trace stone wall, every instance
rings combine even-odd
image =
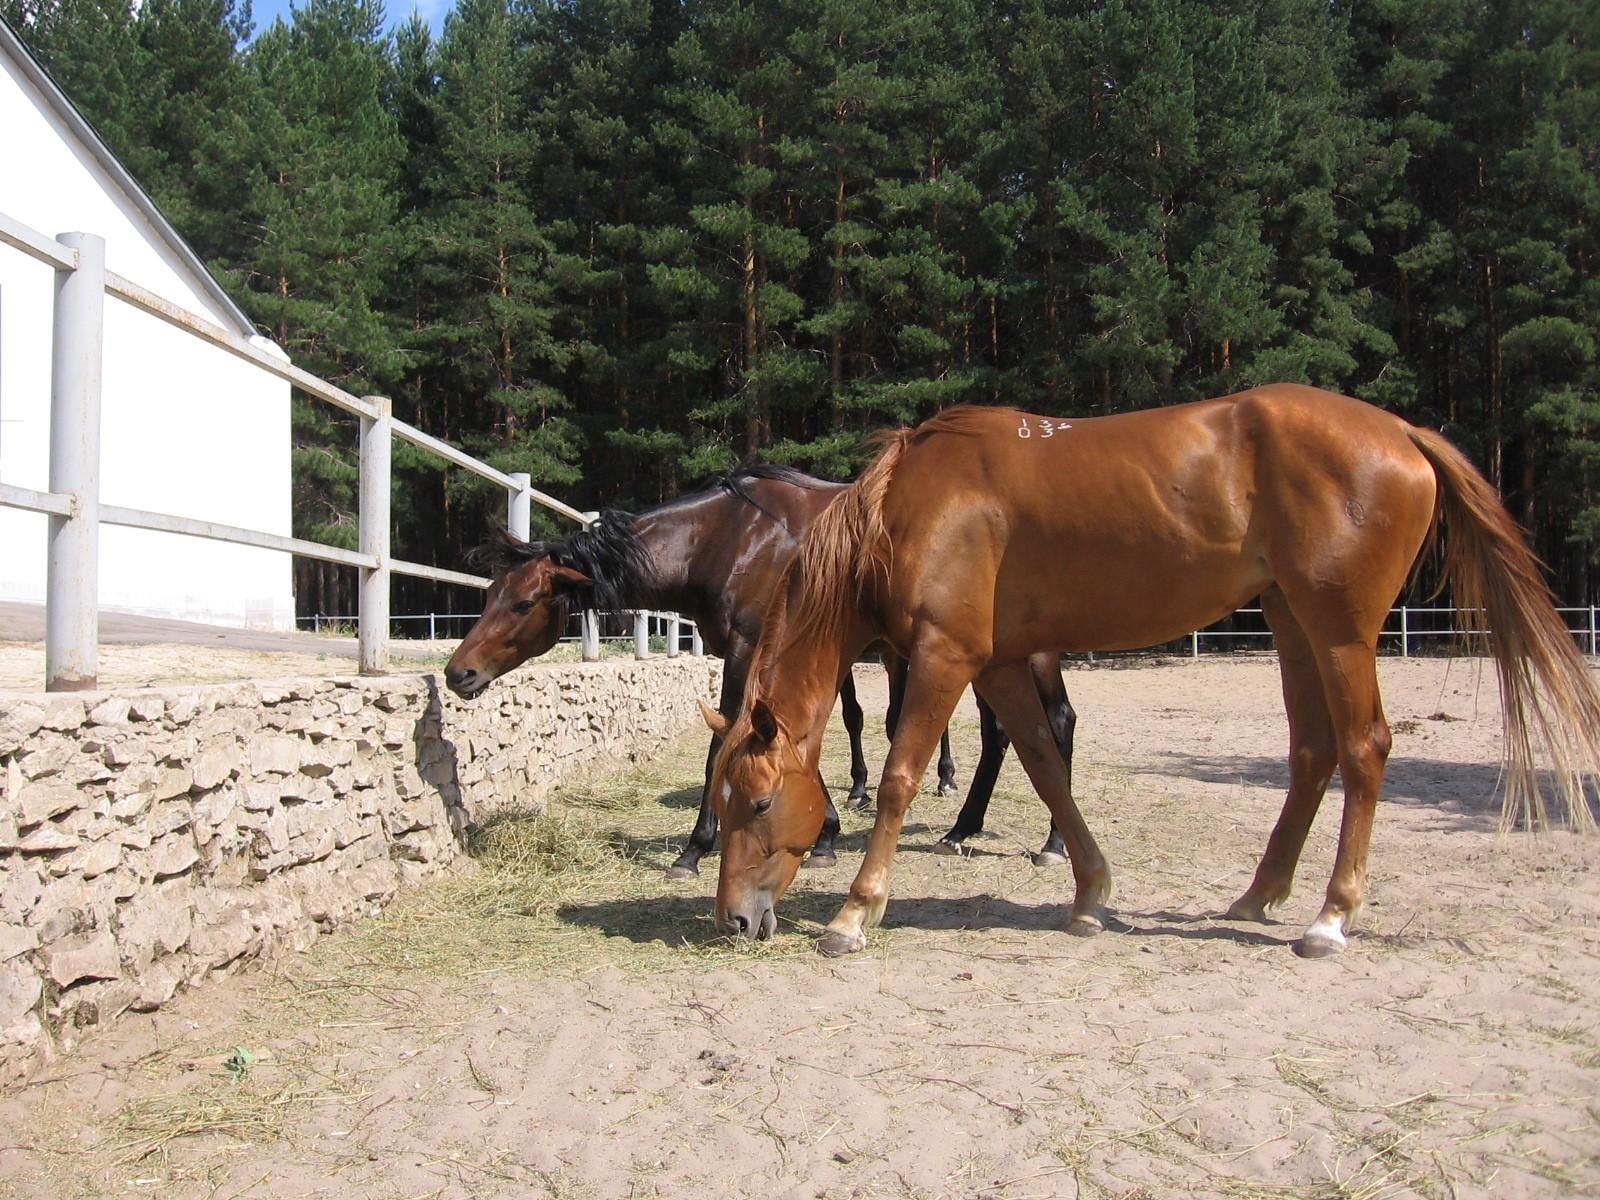
[[[457,859],[461,831],[496,806],[540,803],[552,787],[611,762],[644,758],[699,718],[696,701],[717,697],[721,663],[710,658],[524,666],[467,703],[442,690],[433,675],[243,683],[103,693],[0,695],[0,1087],[26,1077],[91,1026],[103,1025],[128,1010],[153,1010],[180,990],[279,950],[305,948],[320,931],[384,904],[401,885],[442,869]]]

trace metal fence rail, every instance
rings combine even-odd
[[[0,243],[52,267],[57,273],[52,339],[49,487],[45,492],[0,482],[0,505],[46,514],[48,521],[46,597],[46,690],[92,689],[97,682],[99,525],[105,523],[191,536],[280,551],[354,568],[359,572],[358,657],[362,673],[380,673],[387,667],[390,632],[390,581],[394,573],[480,589],[491,581],[480,576],[394,559],[390,553],[391,445],[397,437],[506,489],[508,529],[516,538],[528,539],[534,502],[584,525],[593,517],[531,486],[529,474],[503,472],[394,417],[388,397],[357,397],[277,357],[261,347],[105,269],[105,241],[98,235],[74,232],[51,238],[0,212]],[[107,295],[242,359],[314,397],[359,418],[359,524],[356,550],[188,517],[101,504],[99,495],[101,386],[105,299]],[[597,641],[584,638],[586,657],[599,654]],[[701,653],[696,629],[693,653]]]

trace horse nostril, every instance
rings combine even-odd
[[[738,913],[729,913],[729,920],[738,936],[744,936],[748,934],[750,921],[746,915]]]

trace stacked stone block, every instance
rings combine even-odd
[[[182,989],[285,949],[303,949],[321,932],[384,904],[399,887],[452,865],[468,824],[507,804],[540,805],[553,787],[608,764],[646,757],[698,718],[697,701],[718,695],[720,662],[687,658],[566,665],[531,665],[498,681],[474,702],[460,702],[428,675],[227,684],[108,693],[0,695],[0,1086],[28,1077],[51,1053],[70,1048],[84,1030],[128,1012],[154,1010]]]

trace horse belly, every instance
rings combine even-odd
[[[1105,551],[1052,557],[1047,554],[1022,555],[1002,569],[996,584],[994,657],[1011,659],[1042,650],[1081,651],[1135,649],[1171,641],[1214,622],[1258,594],[1267,581],[1263,567],[1241,554],[1196,557],[1128,556]]]
[[[1072,651],[1132,649],[1169,641],[1215,621],[1257,594],[1270,579],[1266,564],[1249,540],[1251,502],[1237,472],[1229,472],[1213,456],[1192,460],[1181,469],[1152,471],[1149,457],[1126,456],[1124,469],[1098,472],[1092,480],[1054,478],[1008,505],[1006,544],[996,580],[996,653],[1014,654],[1053,649]]]

